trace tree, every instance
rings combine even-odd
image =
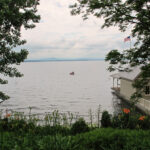
[[[15,48],[22,45],[26,43],[26,41],[21,39],[21,28],[23,27],[26,29],[31,29],[35,27],[35,23],[38,23],[40,19],[40,16],[36,14],[37,12],[37,5],[39,5],[39,0],[0,0],[0,73],[5,76],[14,77],[21,77],[22,75],[16,68],[11,65],[13,64],[18,65],[22,62],[27,58],[28,51],[26,49],[22,49],[18,52],[15,51]],[[5,94],[6,93],[0,92],[0,99],[3,101],[9,98],[10,97]],[[1,78],[0,79],[0,84],[7,84],[8,81]]]
[[[124,32],[128,29],[129,25],[132,26],[131,33],[132,37],[136,38],[136,43],[134,44],[134,48],[125,50],[122,52],[117,51],[119,50],[111,50],[106,56],[105,61],[109,61],[110,65],[108,69],[108,70],[113,71],[117,69],[119,70],[130,71],[129,67],[125,67],[127,66],[127,64],[131,67],[137,66],[138,65],[142,65],[141,69],[142,73],[141,74],[141,78],[136,81],[133,85],[133,86],[137,88],[137,92],[131,97],[133,98],[140,97],[142,92],[143,92],[143,86],[147,84],[148,82],[147,77],[149,77],[150,75],[150,0],[76,0],[78,1],[74,4],[70,6],[72,15],[77,15],[82,14],[83,19],[88,19],[88,15],[93,15],[99,18],[103,17],[104,19],[104,23],[101,28],[113,26],[118,26],[120,31]]]

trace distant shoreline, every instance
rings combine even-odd
[[[32,60],[28,59],[30,60],[26,60],[23,62],[49,62],[62,61],[104,61],[104,59],[46,59],[36,60]]]

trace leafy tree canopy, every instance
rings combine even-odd
[[[143,64],[142,65],[142,70],[141,79],[137,85],[135,82],[134,86],[139,89],[138,90],[139,92],[135,94],[136,96],[140,94],[142,89],[140,85],[144,86],[143,85],[148,83],[146,79],[147,75],[149,75],[150,77],[150,0],[76,0],[78,1],[74,4],[70,6],[72,15],[77,15],[82,14],[83,19],[88,19],[88,15],[93,15],[97,17],[98,18],[104,18],[104,23],[101,28],[113,26],[118,26],[121,31],[123,32],[127,30],[130,24],[130,26],[132,26],[131,32],[132,36],[136,39],[136,43],[134,44],[134,48],[125,50],[122,52],[117,51],[119,50],[113,50],[108,53],[105,59],[105,60],[110,62],[109,71],[113,71],[116,69],[120,70],[124,69],[128,71],[127,64],[131,67],[139,65]]]
[[[14,67],[12,67],[12,64],[18,65],[22,62],[27,58],[28,51],[25,49],[21,49],[19,53],[14,51],[17,46],[21,46],[27,42],[25,40],[21,40],[21,28],[23,27],[26,29],[31,29],[35,27],[35,23],[38,23],[40,19],[40,16],[36,14],[37,12],[37,5],[39,5],[39,0],[0,0],[0,73],[4,75],[4,76],[15,77],[20,77],[23,75]],[[6,95],[2,92],[0,92],[0,98],[1,100],[5,100],[9,98],[10,97]],[[0,84],[7,84],[7,81],[0,78]]]

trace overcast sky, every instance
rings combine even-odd
[[[129,32],[122,33],[115,27],[107,28],[102,30],[101,27],[103,20],[91,16],[88,20],[84,21],[82,20],[81,16],[71,16],[70,13],[69,5],[74,3],[76,0],[40,0],[40,6],[38,6],[38,12],[41,16],[41,20],[34,29],[25,31],[24,29],[22,32],[22,37],[27,40],[27,44],[23,47],[28,48],[29,52],[28,59],[56,58],[105,58],[105,56],[110,50],[114,49],[118,49],[122,50],[129,47],[129,42],[124,43],[124,38],[128,36]]]

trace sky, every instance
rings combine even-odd
[[[129,36],[130,32],[124,32],[119,31],[117,27],[113,27],[109,28],[101,29],[101,25],[103,24],[103,19],[99,19],[94,17],[95,16],[90,16],[88,20],[84,21],[81,16],[71,16],[70,11],[69,5],[77,1],[75,0],[40,0],[40,4],[38,7],[38,12],[41,16],[41,20],[40,23],[36,24],[36,28],[29,30],[22,29],[22,38],[27,40],[27,43],[23,47],[28,49],[29,52],[28,59],[37,59],[54,58],[77,59],[84,58],[103,59],[110,50],[115,49],[120,49],[120,51],[126,48],[129,48],[130,46],[129,42],[124,43],[124,38]]]

